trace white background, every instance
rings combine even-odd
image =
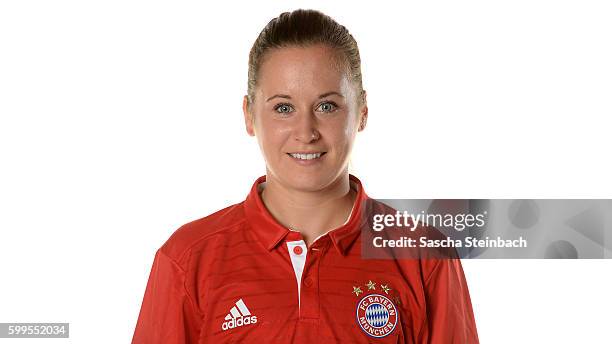
[[[358,135],[351,171],[361,178],[369,195],[376,198],[612,198],[610,151],[612,9],[607,1],[419,1],[401,5],[379,2],[270,2],[98,1],[1,1],[0,7],[0,322],[70,322],[70,339],[54,339],[63,343],[126,343],[130,342],[154,253],[178,226],[244,199],[255,178],[265,173],[257,142],[245,133],[240,105],[246,89],[248,52],[255,38],[269,20],[286,10],[304,7],[322,10],[350,29],[360,45],[370,113],[367,129]],[[463,261],[482,343],[600,343],[610,341],[609,318],[612,307],[612,261],[474,260]],[[38,343],[42,340],[18,340],[0,342]]]

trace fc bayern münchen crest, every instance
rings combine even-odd
[[[370,336],[377,338],[381,338],[391,334],[397,325],[398,317],[397,309],[394,303],[387,297],[379,294],[370,294],[364,296],[357,305],[356,316],[357,322],[363,331]]]

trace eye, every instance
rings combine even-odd
[[[284,103],[283,103],[276,105],[274,108],[275,111],[279,113],[284,114],[288,113],[293,112],[293,108],[290,104]]]
[[[326,112],[332,112],[336,110],[337,109],[337,105],[335,103],[331,102],[323,102],[318,106],[317,111]]]

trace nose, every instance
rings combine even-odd
[[[296,127],[294,131],[294,135],[296,140],[304,143],[309,143],[317,141],[320,137],[320,133],[317,128],[317,123],[316,118],[314,114],[309,114],[304,116],[297,122]]]

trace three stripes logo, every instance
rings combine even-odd
[[[231,309],[230,312],[226,316],[222,325],[222,330],[224,331],[235,328],[251,324],[257,323],[257,317],[251,314],[249,310],[242,299],[239,299]]]

